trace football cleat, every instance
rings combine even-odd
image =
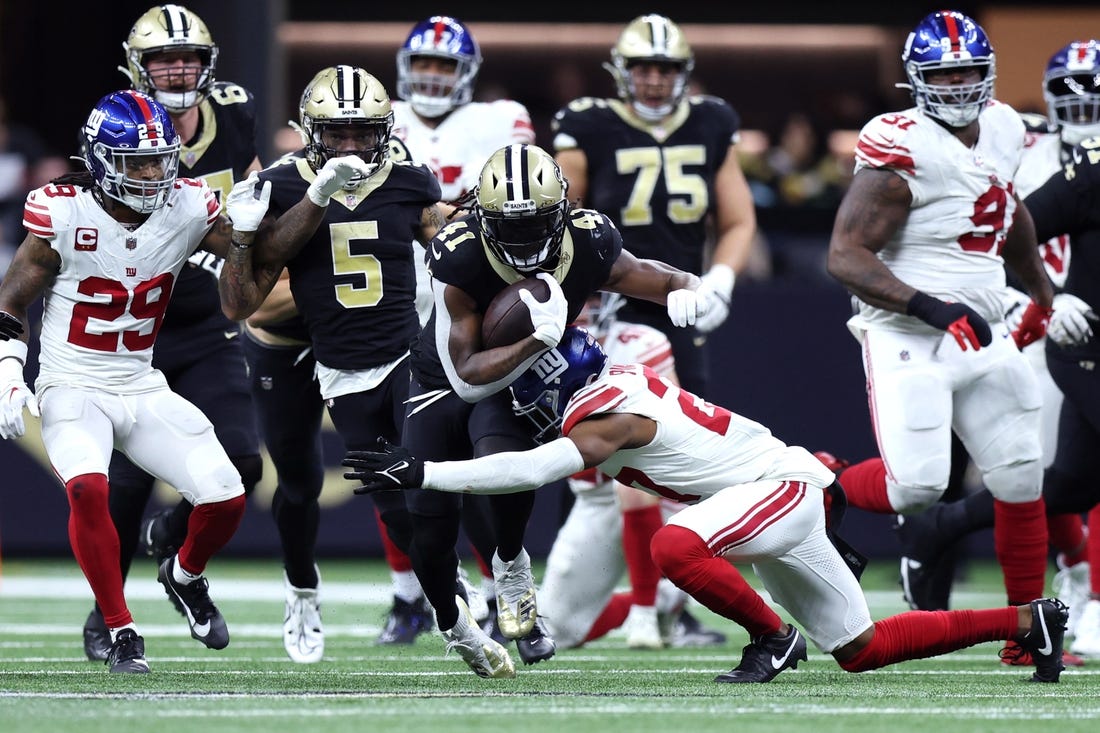
[[[1090,573],[1090,567],[1088,562],[1080,562],[1072,566],[1065,567],[1063,554],[1059,554],[1056,559],[1059,570],[1054,577],[1052,584],[1054,594],[1069,607],[1069,618],[1066,629],[1066,635],[1074,636],[1082,614],[1089,600],[1091,592]]]
[[[936,504],[922,512],[908,515],[896,515],[893,529],[901,547],[899,573],[904,599],[913,610],[947,610],[955,569],[954,554],[944,551],[950,547],[951,541],[939,533],[937,517],[941,504]]]
[[[142,522],[139,538],[140,544],[146,555],[153,557],[158,567],[178,552],[178,547],[171,537],[169,518],[173,510],[167,509],[156,513]],[[186,617],[187,613],[176,597],[169,594],[169,598],[177,612],[182,616]]]
[[[158,580],[174,603],[178,602],[184,609],[192,637],[211,649],[224,649],[229,643],[229,634],[225,620],[210,598],[208,592],[208,580],[202,576],[189,583],[177,583],[173,576],[173,569],[178,560],[172,556],[159,566]]]
[[[655,606],[646,606],[632,605],[626,619],[623,624],[623,628],[626,633],[626,644],[629,649],[660,649],[664,647],[659,627],[657,610]]]
[[[1065,626],[1068,618],[1068,608],[1056,598],[1033,600],[1030,604],[1032,616],[1031,629],[1015,644],[1008,643],[1001,653],[1001,658],[1011,664],[1022,664],[1022,661],[1007,661],[1012,657],[1019,659],[1022,655],[1016,651],[1027,652],[1036,669],[1029,681],[1047,683],[1055,683],[1059,681],[1060,673],[1064,669],[1063,658],[1063,646]]]
[[[458,594],[465,599],[475,620],[483,627],[489,616],[490,612],[488,602],[480,590],[469,581],[469,577],[465,569],[459,565],[457,578],[458,586]]]
[[[455,596],[459,612],[457,622],[452,628],[442,632],[447,652],[455,651],[479,677],[496,679],[505,678],[514,678],[516,674],[513,660],[505,648],[488,637],[477,624],[461,596]]]
[[[110,635],[99,607],[93,607],[86,620],[83,630],[84,651],[88,659],[92,661],[106,661],[112,646]]]
[[[144,656],[144,639],[131,628],[124,628],[119,631],[115,641],[111,646],[105,662],[111,673],[150,673],[150,668]]]
[[[495,552],[492,562],[497,594],[498,615],[497,620],[501,632],[506,638],[515,639],[527,636],[534,627],[537,616],[534,580],[530,563],[530,557],[526,550],[522,550],[513,561],[505,562]]]
[[[728,640],[725,634],[717,630],[704,627],[700,621],[684,608],[680,613],[673,625],[670,639],[667,644],[674,648],[691,648],[723,645]]]
[[[797,668],[798,662],[807,660],[807,646],[804,638],[794,626],[790,625],[787,634],[775,633],[754,638],[744,647],[741,661],[737,667],[714,678],[717,683],[765,683],[771,681],[783,670]]]
[[[500,631],[498,621],[498,611],[496,597],[486,598],[488,611],[488,615],[486,619],[481,625],[482,630],[495,641],[502,644],[506,643],[508,640]]]
[[[1087,601],[1079,619],[1074,640],[1070,648],[1071,652],[1075,655],[1083,655],[1089,657],[1100,657],[1100,600],[1092,599]]]
[[[517,651],[525,665],[531,665],[552,658],[556,651],[556,643],[545,626],[541,619],[536,619],[532,631],[523,637],[516,639]]]
[[[317,588],[299,588],[292,585],[284,571],[285,603],[285,610],[283,632],[284,648],[292,661],[303,664],[309,664],[321,661],[324,651],[324,634],[321,616],[319,596],[319,579]]]
[[[408,645],[413,643],[419,634],[431,631],[434,626],[433,612],[426,598],[422,596],[412,603],[396,596],[384,623],[383,628],[376,641],[379,645]]]

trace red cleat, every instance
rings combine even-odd
[[[830,453],[823,451],[818,451],[813,453],[814,457],[818,459],[824,466],[838,476],[845,469],[850,466],[850,462],[844,459],[840,459]]]

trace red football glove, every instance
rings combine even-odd
[[[1047,329],[1054,312],[1053,308],[1040,306],[1033,301],[1028,304],[1017,329],[1012,332],[1012,337],[1018,348],[1022,349],[1040,339],[1046,335]]]

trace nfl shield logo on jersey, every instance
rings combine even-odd
[[[273,380],[271,376],[261,376],[260,379],[261,389],[269,391],[273,388]]]
[[[131,236],[126,238],[125,243],[125,248],[128,250],[132,250],[136,249],[137,242],[136,237]]]
[[[907,362],[911,359],[909,350],[902,350],[899,354],[900,361]]]

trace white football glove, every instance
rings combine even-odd
[[[1031,301],[1030,295],[1007,285],[1002,292],[1001,300],[1005,323],[1010,332],[1016,331],[1020,324],[1024,312]]]
[[[271,193],[271,181],[265,182],[257,197],[255,191],[255,187],[258,182],[258,174],[254,171],[247,179],[237,182],[232,188],[225,202],[226,212],[236,231],[245,232],[252,232],[256,231],[267,212]]]
[[[25,432],[23,413],[24,407],[36,418],[40,414],[36,396],[25,383],[23,375],[23,363],[26,358],[26,344],[16,341],[10,341],[5,344],[5,354],[0,354],[0,379],[0,433],[0,437],[7,439],[22,437]]]
[[[1089,341],[1093,334],[1092,326],[1089,321],[1097,321],[1098,317],[1090,305],[1076,296],[1066,293],[1062,293],[1055,296],[1053,301],[1054,313],[1047,328],[1047,336],[1060,346],[1065,347],[1083,344]]]
[[[708,272],[701,277],[702,283],[696,292],[699,304],[702,308],[702,312],[697,313],[695,326],[700,332],[709,333],[718,327],[727,319],[729,312],[729,305],[735,279],[734,272],[727,265],[713,265]]]
[[[521,300],[528,308],[534,331],[533,335],[550,349],[557,346],[563,336],[566,325],[568,303],[559,283],[549,273],[538,273],[537,277],[547,283],[550,294],[547,302],[539,302],[529,290],[521,290],[519,294]]]
[[[320,207],[327,207],[331,196],[338,192],[355,176],[367,177],[375,170],[356,155],[348,155],[329,159],[317,173],[314,180],[307,189],[307,195],[314,204]]]

